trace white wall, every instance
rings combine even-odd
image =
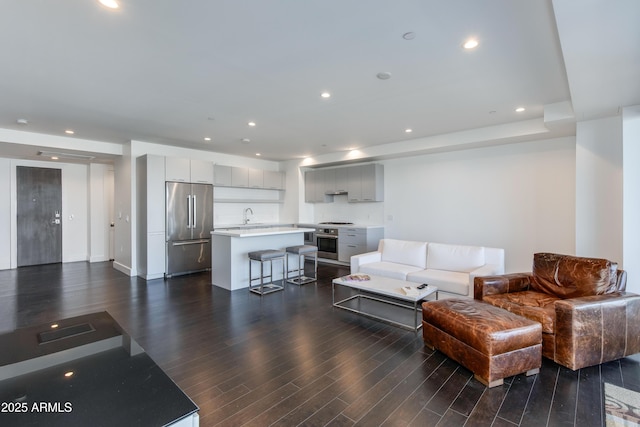
[[[113,166],[101,164],[91,164],[89,167],[89,209],[90,213],[89,240],[89,260],[92,262],[106,261],[110,259],[110,235],[111,229],[110,224],[113,219],[113,201],[114,181]]]
[[[640,245],[640,189],[640,143],[640,106],[623,108],[623,149],[624,155],[623,172],[623,255],[622,264],[628,275],[627,291],[640,293]]]
[[[89,182],[88,165],[69,164],[63,165],[62,172],[62,243],[63,249],[62,262],[67,262],[84,261],[88,260],[89,222],[89,203],[88,199],[89,191]]]
[[[17,198],[15,177],[17,166],[22,166],[61,169],[62,186],[62,262],[84,261],[88,259],[88,230],[89,226],[88,193],[88,166],[81,164],[75,164],[15,159],[1,159],[0,161],[5,167],[6,172],[1,178],[0,187],[4,188],[8,199],[9,209],[3,209],[3,213],[0,218],[0,230],[5,233],[8,227],[10,236],[0,241],[0,252],[3,256],[1,268],[17,268],[17,233],[16,226]]]
[[[118,158],[114,164],[114,177],[115,185],[114,196],[115,228],[114,268],[122,272],[131,276],[136,275],[135,268],[131,267],[136,264],[132,257],[132,253],[135,253],[135,245],[133,249],[132,247],[135,243],[135,239],[132,240],[132,230],[135,230],[135,214],[132,214],[132,187],[135,188],[132,178],[130,147],[127,147],[122,157]],[[132,227],[132,220],[134,223]]]
[[[578,122],[576,132],[576,255],[580,256],[604,258],[622,263],[623,259],[622,236],[623,232],[622,215],[623,202],[622,195],[622,121],[620,116],[595,120]]]
[[[385,161],[385,237],[499,247],[505,249],[506,272],[531,271],[532,253],[543,251],[573,254],[575,238],[574,226],[575,206],[575,143],[572,137],[421,156],[407,159]]]
[[[0,209],[0,270],[11,268],[11,209],[5,208],[11,205],[12,196],[11,189],[11,163],[9,159],[0,158],[0,206],[3,206]]]
[[[531,271],[532,253],[544,251],[573,254],[575,249],[575,138],[563,138],[401,158],[383,161],[385,181],[385,201],[380,203],[350,204],[338,198],[338,202],[313,205],[313,219],[306,218],[300,222],[314,222],[326,219],[348,219],[357,223],[384,223],[386,237],[404,239],[488,246],[505,248],[506,272]],[[301,213],[309,204],[301,202]]]

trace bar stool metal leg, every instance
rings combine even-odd
[[[293,284],[300,285],[306,284],[317,280],[317,247],[310,245],[299,245],[286,248],[286,281]],[[305,275],[305,261],[308,256],[314,256],[314,275],[311,277]],[[289,262],[291,256],[298,256],[298,268],[293,270],[290,269]],[[295,273],[295,276],[291,277],[291,273]]]
[[[264,250],[262,251],[256,251],[248,253],[249,259],[249,291],[259,295],[263,295],[274,292],[279,291],[284,289],[284,285],[286,272],[285,261],[285,252],[280,250]],[[275,279],[273,267],[273,261],[278,260],[282,261],[282,278],[280,284],[275,283]],[[260,262],[260,277],[254,279],[252,272],[252,262]],[[267,261],[269,262],[270,270],[269,274],[265,274],[264,265]],[[260,284],[256,286],[253,285],[253,282],[259,280]],[[265,282],[266,277],[270,279],[270,281],[266,283]]]

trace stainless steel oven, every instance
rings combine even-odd
[[[318,248],[318,257],[321,258],[336,260],[338,259],[338,228],[318,228],[315,233],[316,241],[316,245]]]

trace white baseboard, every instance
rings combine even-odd
[[[114,261],[113,264],[113,268],[131,277],[136,275],[136,273],[129,267]]]

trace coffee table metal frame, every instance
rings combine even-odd
[[[418,320],[417,315],[419,310],[421,313],[421,302],[427,297],[435,293],[436,301],[438,298],[438,287],[430,285],[423,289],[417,289],[418,284],[410,282],[378,276],[374,276],[370,275],[370,280],[359,281],[355,280],[347,280],[346,276],[333,279],[332,284],[332,306],[338,308],[349,311],[389,323],[399,327],[417,332],[422,326],[422,322]],[[396,321],[385,317],[346,306],[345,304],[349,301],[359,298],[373,300],[413,311],[414,324],[412,325]],[[339,301],[335,300],[336,285],[346,287],[357,291],[357,293]],[[406,295],[401,288],[405,286],[410,286],[418,291],[418,294],[414,296]]]

